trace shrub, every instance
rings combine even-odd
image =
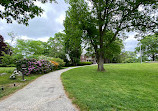
[[[62,59],[58,58],[54,58],[50,57],[48,59],[51,61],[53,61],[59,64],[58,67],[60,68],[65,65],[65,63]]]
[[[11,55],[3,53],[4,56],[0,57],[2,58],[2,65],[6,66],[14,63],[13,57]]]
[[[91,65],[93,63],[91,62],[80,62],[76,65],[80,66],[85,65]]]
[[[11,64],[7,65],[7,67],[16,67],[16,65],[14,64]]]
[[[3,53],[4,56],[1,57],[2,61],[1,59],[2,64],[0,64],[0,67],[13,67],[17,66],[14,64],[16,64],[16,60],[17,62],[18,60],[23,58],[23,55],[17,54],[16,55],[14,54],[11,55]]]
[[[38,57],[39,61],[40,59],[44,60],[48,60],[48,57],[43,55],[42,55]]]
[[[69,67],[74,65],[69,61],[70,62],[66,62],[65,65],[65,67]]]
[[[58,67],[60,68],[65,65],[65,63],[62,59],[58,58],[49,57],[43,56],[39,56],[39,59],[48,60],[49,61],[53,61],[59,64]]]
[[[47,60],[38,60],[38,61],[35,59],[21,59],[23,60],[19,60],[16,65],[18,71],[24,72],[26,75],[38,73],[47,73],[53,70],[54,64],[53,64]],[[21,69],[24,67],[25,67],[25,69]]]
[[[53,63],[55,67],[55,69],[58,69],[59,65],[57,62],[51,61],[52,65]]]

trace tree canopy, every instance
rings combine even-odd
[[[65,30],[64,30],[66,34],[64,41],[65,41],[65,50],[66,54],[68,54],[70,58],[73,65],[77,65],[78,62],[80,62],[80,57],[82,52],[81,45],[82,41],[81,39],[83,32],[84,31],[80,28],[78,20],[78,9],[72,8],[70,9],[66,12],[66,17],[64,22]]]
[[[144,56],[148,56],[148,57],[152,58],[153,61],[155,61],[158,53],[158,34],[153,34],[155,35],[150,35],[142,37],[142,38],[138,44],[138,47],[136,47],[136,52],[139,52],[140,50],[140,46],[141,44],[141,49],[143,53]]]
[[[158,10],[157,0],[87,0],[89,1],[87,2],[83,0],[67,0],[67,1],[70,5],[67,16],[68,16],[74,20],[70,23],[72,24],[76,24],[83,32],[82,40],[83,39],[92,45],[95,51],[96,56],[98,65],[98,70],[100,71],[104,71],[104,67],[103,66],[106,49],[118,38],[122,37],[122,33],[125,31],[135,31],[146,32],[155,31],[158,24],[157,19],[158,14],[154,14]],[[89,7],[88,2],[91,4]],[[76,18],[75,15],[79,15]],[[110,38],[108,37],[110,34]]]
[[[17,54],[26,55],[24,56],[37,55],[42,55],[44,51],[44,47],[42,41],[28,40],[18,39],[16,45],[15,49],[14,50],[15,53]]]
[[[61,58],[64,59],[65,57],[65,49],[64,51],[65,45],[64,41],[65,35],[66,34],[59,32],[57,33],[56,33],[54,37],[50,37],[48,41],[47,42],[48,56],[53,57]]]
[[[23,24],[28,25],[28,20],[34,18],[35,16],[39,16],[44,10],[40,7],[36,5],[35,4],[35,3],[37,0],[0,0],[0,18],[3,19],[7,20],[7,23],[12,23],[14,19],[15,20],[20,24]],[[51,2],[56,0],[38,0],[39,1],[43,3],[45,3],[49,1]]]

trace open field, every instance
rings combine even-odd
[[[125,111],[158,111],[158,63],[146,63],[142,64],[136,63],[137,64],[133,63],[134,64],[111,64],[103,66],[105,67],[107,71],[105,72],[96,72],[97,66],[89,66],[73,69],[69,71],[63,73],[61,78],[65,89],[68,93],[70,98],[73,99],[73,103],[77,105],[78,105],[81,110],[105,111],[116,111],[120,110]]]
[[[0,77],[0,100],[4,98],[10,94],[13,93],[19,89],[20,89],[35,79],[42,75],[43,74],[37,74],[35,75],[36,74],[33,75],[25,76],[26,81],[25,82],[21,81],[22,79],[22,77],[17,76],[17,78],[18,79],[14,80],[9,79],[10,75],[11,75],[15,68],[13,67],[0,67],[0,73],[6,73],[8,74],[2,75]],[[1,87],[4,87],[4,90],[1,90]],[[14,82],[15,84],[17,86],[14,86]]]

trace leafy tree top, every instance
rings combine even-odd
[[[3,19],[7,20],[7,23],[12,23],[14,19],[15,20],[20,24],[23,24],[28,25],[28,20],[34,18],[35,16],[39,16],[44,10],[40,7],[36,6],[35,3],[36,1],[40,1],[41,3],[45,3],[49,1],[51,2],[56,0],[0,0],[0,8],[1,6],[0,13],[0,18]]]
[[[155,57],[157,53],[158,55],[158,34],[153,34],[155,35],[150,35],[142,37],[142,38],[138,44],[138,46],[141,45],[141,49],[143,52],[143,54],[149,56],[153,58],[154,55]],[[140,51],[140,47],[136,47],[136,52],[139,52]]]

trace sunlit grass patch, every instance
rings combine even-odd
[[[151,64],[136,64],[132,63],[134,64],[115,64],[105,65],[104,67],[106,68],[106,72],[98,72],[97,70],[97,66],[90,66],[73,69],[63,73],[61,78],[65,89],[69,94],[70,98],[74,98],[73,103],[77,104],[80,108],[82,110],[106,111],[126,110],[127,111],[154,111],[158,110],[158,64],[155,63]]]

